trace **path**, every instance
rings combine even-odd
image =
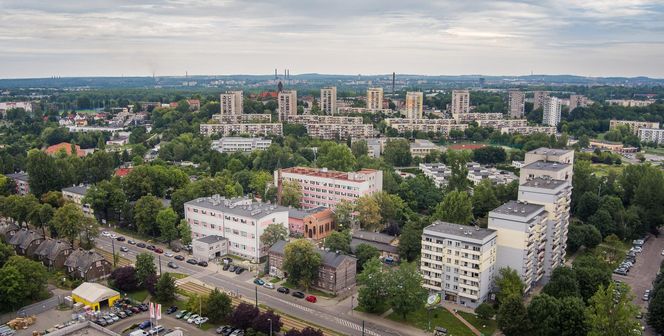
[[[475,335],[480,336],[482,335],[482,333],[470,323],[466,320],[459,314],[457,313],[455,309],[450,309],[449,307],[445,307],[449,312],[465,325],[472,331]]]

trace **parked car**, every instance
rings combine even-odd
[[[198,263],[198,261],[197,260],[192,258],[193,259],[188,259],[186,262],[193,265],[197,265]]]
[[[290,289],[285,287],[280,287],[276,290],[280,293],[287,294],[290,292]]]
[[[139,309],[142,311],[147,311],[149,309],[147,304],[143,304],[145,303],[139,305]]]
[[[293,296],[297,298],[305,298],[305,294],[304,293],[299,291],[296,291],[292,293],[292,297]]]
[[[116,322],[120,320],[120,319],[116,314],[112,313],[109,314],[109,315],[113,320],[114,321]]]
[[[230,272],[235,272],[235,271],[237,267],[238,266],[232,265],[231,265],[228,270]]]
[[[191,324],[192,323],[200,316],[198,314],[194,314],[190,316],[187,320],[187,322]]]
[[[99,318],[94,322],[101,326],[106,326],[108,325],[107,321],[103,318],[99,317],[101,318]]]
[[[109,325],[114,323],[115,321],[116,320],[112,320],[114,319],[108,315],[104,316],[104,318]]]
[[[222,260],[223,263],[228,264],[232,263],[233,261],[233,259],[229,257],[223,257]]]
[[[170,252],[166,252],[164,255],[165,257],[169,257],[170,258],[174,256],[174,254]]]
[[[146,248],[146,244],[141,242],[140,242],[136,244],[137,247],[142,248]]]
[[[157,335],[161,332],[165,331],[165,329],[164,327],[159,325],[151,329],[149,332],[150,335]]]
[[[317,301],[317,297],[313,295],[310,295],[306,297],[305,300],[312,303],[316,303]]]
[[[110,235],[110,233],[106,231],[102,231],[101,234],[102,237],[109,237]]]
[[[124,236],[119,236],[115,239],[118,241],[122,241],[121,242],[126,240]]]
[[[130,239],[130,240],[127,241],[127,243],[131,245],[135,245],[136,243],[136,242]]]
[[[619,268],[615,270],[614,269],[613,273],[625,276],[626,274],[627,276],[627,270],[623,268]]]
[[[237,329],[233,331],[229,336],[244,336],[245,334],[245,332],[241,329]]]
[[[209,319],[210,318],[204,317],[198,317],[194,322],[195,324],[200,325],[206,323]]]
[[[226,336],[230,335],[233,331],[233,328],[230,326],[224,325],[226,326],[221,326],[216,329],[216,333],[219,334]]]
[[[124,312],[128,317],[133,315],[133,311],[130,309],[128,308],[124,310]]]
[[[127,247],[123,246],[121,248],[120,246],[120,251],[123,252],[128,252],[129,250]]]
[[[163,249],[159,248],[160,247],[155,247],[153,251],[156,253],[160,254],[163,253]]]
[[[235,273],[239,275],[240,274],[244,272],[245,270],[244,268],[240,267],[238,268],[236,268]]]
[[[230,268],[230,264],[224,264],[222,268],[224,271],[228,270]]]
[[[156,247],[153,245],[148,245],[146,248],[149,250],[154,251]]]
[[[116,239],[118,236],[116,234],[112,233],[111,233],[109,237],[112,239]]]
[[[193,314],[193,312],[188,312],[181,318],[184,320],[188,320]]]
[[[642,296],[643,301],[648,301],[650,298],[650,290],[648,289],[646,290],[645,291],[643,297]]]
[[[263,286],[264,287],[270,289],[274,289],[275,287],[273,286],[275,285],[269,282],[265,282]]]
[[[166,312],[167,314],[171,314],[177,311],[178,307],[176,306],[171,306],[171,308],[170,306]]]
[[[172,251],[176,253],[178,253],[182,250],[178,247],[174,247],[170,249],[172,250]]]
[[[180,319],[184,317],[187,313],[187,310],[182,310],[176,314],[175,317],[175,318]]]
[[[135,306],[132,306],[128,308],[135,314],[137,314],[141,312],[141,309],[140,308]]]
[[[174,269],[178,269],[180,267],[177,264],[171,261],[172,262],[168,262],[167,265],[170,268]]]
[[[254,280],[254,284],[261,286],[263,286],[265,283],[265,281],[259,278],[257,278]]]
[[[206,267],[208,266],[208,262],[206,261],[199,261],[198,264],[199,266]]]
[[[123,319],[127,317],[127,314],[123,311],[119,311],[117,314],[117,316],[121,319]]]
[[[634,252],[639,253],[643,252],[642,251],[642,247],[637,246],[637,247],[634,248]]]
[[[175,255],[174,258],[175,259],[180,261],[185,260],[185,257],[181,255]]]

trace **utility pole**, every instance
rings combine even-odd
[[[115,250],[114,241],[116,241],[112,238],[111,237],[112,247],[112,252],[113,266],[115,269],[116,265]]]
[[[269,329],[270,331],[269,336],[272,336],[273,334],[272,323],[272,319],[268,319],[268,320],[270,324],[270,329]]]
[[[365,322],[366,321],[362,320],[362,336],[365,336]]]
[[[162,270],[161,261],[160,255],[158,255],[159,268],[159,272],[160,276],[162,274]]]
[[[258,297],[257,286],[255,286],[255,306],[257,309],[258,305]]]

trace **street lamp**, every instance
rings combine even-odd
[[[268,318],[269,323],[270,327],[270,331],[269,335],[272,336],[272,319]]]

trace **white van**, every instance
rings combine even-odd
[[[149,336],[148,332],[147,332],[143,330],[137,330],[130,333],[129,336]]]

